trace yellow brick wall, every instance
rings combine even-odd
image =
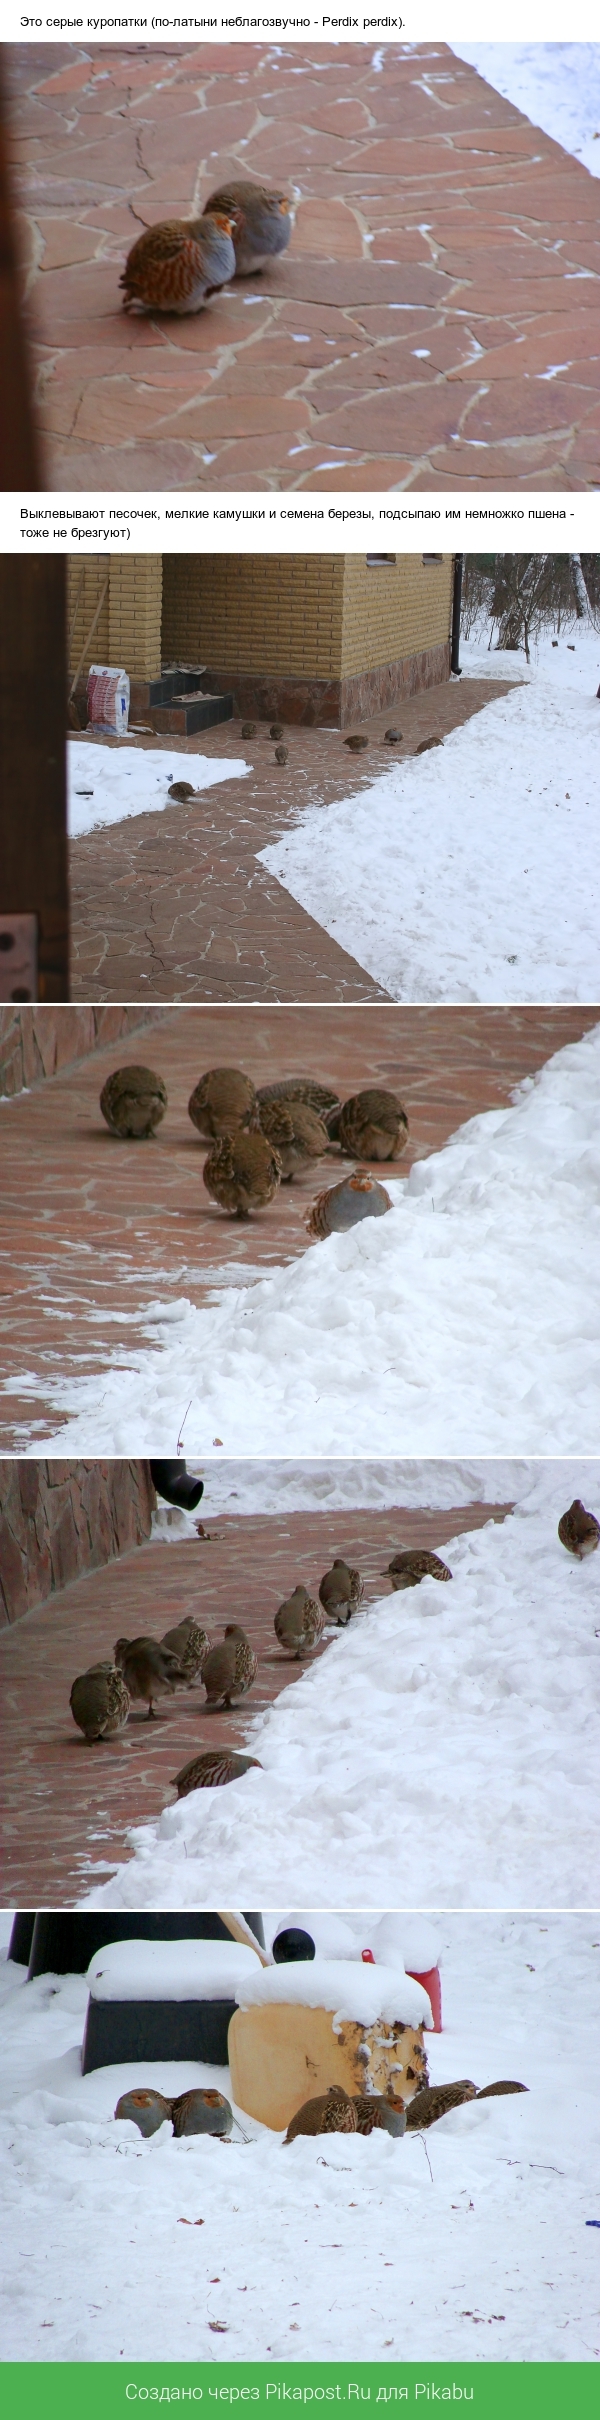
[[[450,634],[452,607],[453,557],[446,554],[438,564],[424,565],[421,554],[397,556],[393,567],[368,567],[365,554],[344,556],[342,651],[341,672],[343,677],[405,658],[446,642]]]
[[[159,676],[161,661],[162,556],[158,555],[115,555],[108,553],[87,557],[84,564],[75,558],[68,558],[67,605],[70,674],[73,678],[103,588],[108,578],[108,588],[94,632],[87,640],[81,679],[94,661],[125,669],[131,677],[148,680]]]
[[[256,674],[326,678],[338,678],[341,654],[343,556],[312,556],[170,555],[163,558],[163,661],[205,662],[225,674]]]

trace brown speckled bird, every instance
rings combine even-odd
[[[241,727],[241,737],[245,740],[249,740],[256,736],[257,730],[257,726],[255,722],[246,721]]]
[[[89,1744],[118,1734],[125,1726],[129,1712],[130,1695],[122,1673],[115,1664],[104,1662],[90,1668],[74,1681],[70,1694],[70,1705],[74,1720]]]
[[[319,1597],[328,1621],[344,1626],[364,1594],[364,1584],[358,1569],[349,1566],[343,1558],[336,1557],[332,1566],[323,1576],[319,1589]]]
[[[159,1644],[174,1655],[187,1682],[190,1687],[201,1673],[204,1660],[210,1649],[210,1638],[202,1626],[196,1622],[192,1616],[187,1616],[177,1625],[166,1633]]]
[[[227,2136],[231,2133],[233,2121],[232,2107],[226,2097],[216,2089],[191,2088],[172,2099],[171,2110],[174,2137],[179,2137],[197,2134]]]
[[[255,1116],[256,1095],[253,1081],[239,1068],[217,1067],[209,1070],[200,1078],[189,1099],[188,1113],[197,1130],[203,1138],[210,1140],[248,1128]]]
[[[230,1710],[233,1701],[246,1693],[253,1684],[258,1667],[258,1660],[243,1629],[238,1625],[230,1623],[225,1628],[223,1641],[212,1648],[204,1664],[202,1678],[206,1692],[207,1710],[221,1705]]]
[[[167,1103],[167,1092],[162,1079],[152,1069],[133,1063],[113,1071],[104,1084],[100,1097],[101,1112],[112,1133],[122,1138],[144,1139],[153,1135],[164,1116]]]
[[[406,2129],[407,2119],[404,2101],[391,2093],[387,2096],[375,2094],[362,2094],[353,2096],[357,2119],[357,2132],[368,2137],[375,2129],[384,2130],[396,2137],[402,2136]]]
[[[469,2079],[461,2080],[443,2085],[425,2087],[416,2094],[408,2106],[406,2120],[407,2130],[424,2130],[450,2110],[474,2098],[476,2094],[476,2087]]]
[[[182,1684],[184,1678],[177,1658],[151,1637],[142,1634],[131,1641],[124,1637],[117,1641],[114,1652],[116,1664],[122,1673],[131,1698],[146,1701],[148,1706],[148,1720],[155,1719],[154,1699],[165,1694],[173,1695],[177,1683]]]
[[[274,1618],[274,1626],[277,1638],[284,1652],[298,1660],[303,1660],[317,1644],[323,1632],[325,1616],[321,1606],[310,1596],[304,1585],[298,1584],[292,1593],[279,1607]]]
[[[290,2120],[284,2140],[287,2144],[300,2135],[314,2136],[334,2132],[349,2132],[358,2131],[357,2113],[354,2101],[344,2088],[334,2084],[326,2093],[307,2100]]]
[[[204,206],[205,214],[218,212],[232,217],[236,275],[248,275],[261,270],[288,247],[293,226],[295,206],[284,192],[242,180],[233,180],[212,192]]]
[[[185,803],[187,800],[196,795],[192,784],[185,781],[175,781],[169,786],[168,793],[169,797],[180,803]]]
[[[560,1541],[567,1551],[578,1559],[583,1559],[595,1551],[600,1543],[600,1524],[595,1516],[587,1511],[580,1499],[575,1499],[558,1523],[558,1533]]]
[[[279,741],[283,739],[284,733],[284,727],[281,723],[275,722],[270,726],[269,735],[272,741]]]
[[[261,1130],[276,1150],[281,1162],[282,1184],[290,1181],[322,1156],[328,1150],[329,1138],[327,1129],[316,1111],[305,1102],[291,1096],[286,1100],[259,1101],[258,1105]]]
[[[500,2096],[528,2091],[528,2087],[517,2081],[501,2079],[486,2087],[480,2089],[476,2094],[476,2099]]]
[[[344,1102],[335,1125],[334,1139],[338,1140],[343,1151],[364,1161],[396,1161],[402,1156],[408,1141],[408,1119],[401,1102],[392,1092],[376,1087],[366,1087]]]
[[[367,748],[369,744],[368,736],[362,734],[358,734],[354,733],[346,737],[343,744],[352,752],[358,752]]]
[[[279,766],[286,766],[288,759],[289,751],[286,745],[280,744],[275,749],[275,760]]]
[[[155,2133],[166,2120],[171,2120],[173,2103],[154,2088],[137,2088],[126,2092],[119,2098],[114,2113],[115,2120],[127,2120],[136,2124],[142,2136],[148,2137]]]
[[[225,1786],[243,1776],[251,1767],[262,1768],[258,1759],[240,1754],[223,1747],[206,1751],[188,1761],[173,1779],[173,1786],[177,1791],[178,1798],[182,1798],[199,1789]]]
[[[261,1104],[275,1100],[300,1100],[312,1108],[330,1131],[330,1122],[340,1115],[341,1104],[332,1087],[324,1084],[318,1079],[305,1075],[296,1075],[278,1079],[259,1087],[257,1091],[257,1101],[260,1115]]]
[[[123,273],[119,281],[124,293],[124,311],[162,311],[178,315],[194,314],[200,310],[207,297],[234,277],[236,269],[232,215],[215,211],[190,220],[173,219],[146,229],[130,250]]]
[[[268,1204],[280,1186],[282,1170],[279,1154],[261,1132],[240,1132],[230,1135],[223,1135],[214,1142],[203,1167],[203,1181],[208,1192],[224,1210],[240,1219],[248,1217]]]
[[[386,1190],[366,1170],[356,1169],[353,1175],[333,1188],[322,1191],[317,1197],[305,1222],[310,1236],[315,1240],[323,1240],[334,1233],[345,1232],[367,1217],[381,1216],[392,1208],[391,1200]]]
[[[441,737],[434,735],[424,739],[419,743],[415,753],[419,755],[435,747],[440,747],[444,744]]]
[[[448,1566],[431,1550],[407,1550],[400,1550],[394,1555],[382,1576],[390,1575],[393,1590],[400,1590],[417,1586],[427,1576],[443,1583],[452,1580],[452,1574]]]

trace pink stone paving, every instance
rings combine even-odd
[[[597,183],[584,168],[439,41],[387,46],[381,56],[366,45],[124,48],[32,45],[12,52],[13,145],[49,487],[88,490],[358,489],[579,490],[598,486],[600,335]],[[119,308],[119,269],[142,226],[197,210],[213,186],[232,174],[285,182],[297,201],[292,246],[269,273],[241,280],[190,319],[125,317]]]
[[[0,1360],[0,1442],[5,1452],[40,1450],[61,1416],[51,1410],[50,1383],[66,1371],[93,1374],[102,1393],[102,1374],[115,1353],[144,1341],[142,1323],[150,1303],[187,1297],[200,1306],[228,1279],[243,1283],[306,1251],[306,1211],[323,1184],[334,1181],[344,1164],[336,1148],[301,1179],[282,1189],[264,1212],[244,1225],[226,1217],[210,1199],[201,1181],[205,1150],[187,1115],[188,1098],[200,1074],[211,1065],[243,1065],[258,1084],[292,1072],[310,1071],[345,1098],[369,1082],[397,1089],[409,1115],[411,1143],[396,1172],[406,1176],[414,1160],[440,1148],[464,1119],[507,1102],[515,1085],[596,1023],[597,1008],[408,1008],[376,1004],[360,1007],[180,1007],[115,1049],[101,1048],[2,1107],[3,1185],[0,1209],[0,1260],[4,1339]],[[123,1143],[110,1135],[99,1113],[99,1092],[111,1069],[133,1058],[160,1071],[168,1093],[168,1113],[153,1142]],[[155,1453],[172,1454],[176,1435],[155,1440]]]
[[[209,1539],[147,1545],[77,1582],[0,1636],[2,1768],[2,1905],[52,1906],[71,1904],[129,1853],[127,1826],[156,1817],[173,1796],[168,1784],[182,1764],[209,1744],[247,1746],[252,1715],[265,1709],[283,1689],[302,1680],[301,1668],[282,1657],[274,1637],[273,1618],[278,1604],[300,1578],[314,1592],[336,1553],[345,1553],[364,1575],[366,1602],[388,1592],[382,1572],[398,1545],[444,1547],[454,1534],[504,1516],[508,1506],[472,1505],[444,1512],[408,1510],[296,1513],[210,1519],[210,1476],[202,1506]],[[134,1708],[123,1736],[88,1747],[68,1712],[70,1687],[76,1674],[112,1652],[117,1637],[146,1631],[158,1638],[190,1612],[200,1617],[211,1636],[219,1639],[234,1603],[259,1657],[258,1677],[247,1700],[233,1712],[207,1715],[202,1685],[162,1703],[167,1710],[150,1724],[142,1707]],[[408,1599],[398,1595],[398,1628],[409,1630]],[[317,1653],[330,1652],[330,1631]]]

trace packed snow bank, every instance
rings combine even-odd
[[[250,1287],[230,1288],[214,1308],[199,1310],[187,1299],[153,1307],[146,1322],[155,1350],[117,1347],[103,1375],[82,1379],[66,1365],[47,1391],[54,1404],[77,1415],[46,1444],[97,1453],[172,1452],[185,1413],[186,1450],[203,1455],[220,1439],[227,1454],[346,1456],[349,1440],[355,1454],[464,1456],[586,1453],[596,1443],[600,1397],[597,1333],[600,1304],[600,1025],[518,1087],[511,1107],[475,1117],[438,1153],[415,1165],[404,1183],[384,1175],[395,1207],[386,1217],[308,1248],[301,1259]]]
[[[598,2031],[598,1923],[584,1916],[443,1918],[444,2034],[427,2042],[432,2082],[468,2075],[479,2085],[510,2076],[530,2086],[527,2093],[468,2105],[445,2117],[427,2136],[431,2175],[420,2139],[383,2136],[298,2140],[289,2147],[242,2115],[228,2144],[200,2137],[175,2140],[167,2126],[147,2141],[112,2115],[121,2092],[146,2083],[168,2095],[196,2084],[229,2091],[228,2070],[181,2064],[121,2065],[80,2076],[86,1989],[83,1977],[44,1977],[29,1986],[16,1967],[0,1969],[0,2134],[5,2175],[5,2278],[0,2315],[2,2357],[29,2361],[307,2359],[426,2359],[591,2360],[597,2348],[597,2233],[585,2223],[598,2216],[598,2078],[573,2024],[574,2010],[592,2043]],[[423,2245],[425,2257],[413,2259],[407,2291],[406,2242]]]
[[[115,824],[128,817],[174,806],[168,795],[169,785],[176,780],[188,780],[198,792],[225,780],[244,776],[248,769],[246,761],[178,752],[175,743],[171,750],[146,749],[121,742],[113,745],[69,737],[67,751],[68,829],[71,839],[102,826]]]
[[[528,1482],[528,1466],[521,1461],[465,1462],[304,1462],[232,1461],[215,1459],[202,1465],[188,1460],[188,1472],[204,1478],[205,1492],[199,1508],[192,1514],[159,1502],[152,1524],[152,1538],[159,1542],[195,1539],[198,1519],[207,1521],[216,1514],[250,1515],[310,1509],[321,1510],[405,1507],[444,1509],[477,1502],[509,1504],[522,1493]]]
[[[557,1520],[576,1493],[598,1510],[600,1465],[538,1466],[522,1503],[506,1520],[447,1541],[442,1550],[454,1576],[450,1584],[425,1579],[417,1589],[364,1604],[321,1659],[248,1726],[248,1743],[262,1764],[225,1790],[203,1791],[165,1809],[158,1821],[130,1831],[131,1860],[85,1898],[86,1907],[190,1907],[213,1904],[216,1882],[230,1905],[269,1904],[281,1897],[282,1844],[293,1842],[294,1865],[306,1892],[322,1909],[341,1901],[420,1908],[595,1904],[600,1884],[600,1813],[596,1781],[600,1700],[600,1553],[580,1564],[568,1556],[557,1538]]]
[[[443,749],[390,762],[374,782],[343,802],[313,808],[261,854],[261,860],[287,889],[394,999],[404,1002],[595,1002],[600,996],[600,941],[595,880],[600,704],[595,694],[600,672],[600,634],[594,633],[580,660],[595,656],[587,693],[538,675],[485,707],[445,737]],[[482,650],[483,670],[492,678],[523,679],[524,659]],[[482,669],[477,648],[462,649],[464,667],[479,677]]]
[[[590,42],[575,41],[546,43],[476,42],[452,41],[449,46],[453,52],[473,66],[492,87],[510,101],[532,122],[581,162],[593,175],[600,176],[600,45]]]

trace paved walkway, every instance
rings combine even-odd
[[[240,719],[183,741],[154,736],[138,745],[163,749],[169,767],[174,752],[246,759],[251,771],[202,794],[193,808],[170,805],[162,812],[133,817],[77,840],[71,847],[72,999],[160,1001],[297,1000],[353,1002],[389,997],[257,860],[257,854],[312,806],[326,807],[370,784],[391,762],[382,735],[392,720],[403,730],[404,741],[393,757],[415,754],[420,738],[453,730],[507,691],[512,683],[462,678],[417,693],[361,725],[371,742],[362,759],[350,755],[338,730],[287,727],[288,765],[278,768],[265,722],[252,743],[242,741]]]
[[[16,152],[50,486],[76,491],[146,489],[347,489],[578,490],[599,484],[597,184],[584,168],[437,40],[405,45],[194,47],[33,45],[12,51]],[[225,174],[279,178],[298,199],[292,248],[271,273],[237,283],[194,319],[123,317],[118,289],[120,268],[142,225],[194,211]]]
[[[316,1192],[342,1170],[337,1150],[300,1181],[282,1189],[266,1211],[245,1225],[230,1220],[211,1202],[202,1184],[203,1148],[187,1116],[187,1100],[200,1072],[214,1064],[242,1064],[258,1083],[306,1068],[347,1096],[369,1081],[397,1088],[409,1114],[412,1140],[397,1175],[407,1174],[413,1160],[439,1148],[466,1117],[507,1102],[515,1084],[595,1024],[595,1008],[370,1007],[180,1008],[145,1034],[139,1029],[128,1048],[103,1049],[2,1107],[3,1191],[0,1213],[0,1264],[5,1311],[1,1375],[9,1389],[0,1398],[4,1452],[39,1447],[57,1427],[48,1407],[48,1383],[67,1367],[96,1374],[100,1393],[102,1372],[117,1350],[141,1340],[141,1321],[150,1303],[187,1296],[200,1305],[217,1282],[241,1282],[307,1250],[305,1213]],[[111,1137],[98,1112],[98,1094],[110,1068],[132,1058],[154,1065],[164,1076],[170,1104],[154,1142],[128,1146]]]
[[[274,1639],[273,1618],[278,1604],[300,1578],[314,1591],[335,1553],[346,1553],[362,1572],[371,1600],[388,1592],[381,1573],[399,1544],[444,1547],[454,1534],[505,1516],[508,1506],[474,1505],[444,1512],[364,1511],[210,1519],[210,1480],[202,1504],[210,1540],[151,1544],[84,1578],[0,1637],[3,1797],[2,1905],[69,1905],[128,1854],[127,1826],[156,1816],[170,1799],[169,1780],[192,1754],[211,1744],[246,1745],[250,1718],[301,1677],[301,1668],[283,1658]],[[117,1637],[148,1631],[158,1638],[189,1611],[201,1616],[210,1635],[219,1638],[233,1603],[259,1655],[259,1671],[251,1694],[239,1710],[207,1716],[202,1686],[165,1702],[165,1714],[149,1725],[142,1707],[134,1709],[123,1737],[90,1748],[72,1723],[68,1702],[72,1680],[88,1663],[111,1653]],[[410,1635],[410,1598],[397,1596],[398,1624]],[[331,1631],[317,1652],[328,1653]]]

